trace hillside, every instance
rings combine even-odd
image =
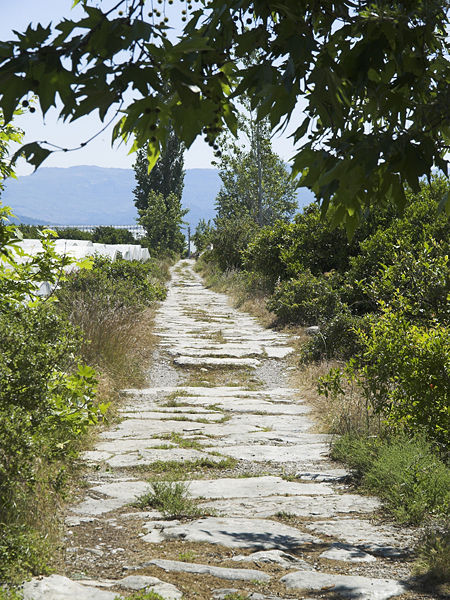
[[[134,171],[130,169],[104,168],[95,166],[77,166],[66,168],[41,168],[34,174],[9,181],[2,195],[2,202],[12,207],[19,220],[24,223],[37,224],[72,225],[118,225],[133,224],[137,216],[133,201],[133,190],[135,186]],[[201,217],[207,220],[215,217],[214,201],[220,187],[220,179],[216,169],[187,169],[183,197],[183,205],[190,210],[185,220],[194,228]],[[312,200],[310,193],[302,191],[300,205],[303,206]]]

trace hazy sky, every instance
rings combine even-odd
[[[57,23],[63,15],[72,17],[83,14],[79,6],[71,10],[73,0],[1,0],[0,39],[6,41],[14,38],[13,30],[21,31],[31,22],[46,25],[52,21]],[[25,141],[45,140],[66,147],[74,147],[101,129],[103,125],[95,114],[79,119],[70,125],[58,121],[55,109],[50,109],[43,121],[39,111],[16,118],[16,124],[25,131]],[[111,148],[111,127],[83,149],[66,153],[58,152],[53,154],[44,162],[43,166],[67,167],[77,165],[95,165],[107,167],[130,168],[134,160],[134,155],[128,155],[128,149],[123,146]],[[185,154],[185,168],[211,168],[212,153],[210,148],[203,140],[198,139]],[[274,138],[273,143],[274,150],[287,162],[293,154],[293,146],[287,135],[293,130],[291,126],[283,136]],[[32,170],[27,164],[23,163],[17,167],[17,175],[29,174]]]

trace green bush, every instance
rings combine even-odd
[[[343,361],[346,361],[362,350],[362,346],[358,330],[366,330],[377,316],[370,314],[363,317],[352,315],[347,306],[343,305],[339,311],[333,317],[328,320],[323,320],[319,321],[320,332],[312,337],[301,349],[301,361],[306,362],[335,359]]]
[[[450,328],[436,323],[432,326],[419,326],[412,323],[402,312],[385,308],[383,315],[374,323],[369,332],[360,332],[360,337],[364,350],[356,357],[351,365],[351,369],[356,372],[361,386],[374,408],[385,416],[392,425],[400,425],[413,433],[417,428],[423,429],[430,438],[443,447],[448,443],[449,436],[450,378]]]
[[[57,296],[61,306],[69,306],[84,296],[88,298],[93,310],[99,311],[98,307],[102,305],[106,308],[114,306],[143,308],[156,300],[163,300],[166,295],[166,289],[160,280],[161,275],[156,271],[152,263],[142,263],[138,261],[128,261],[121,259],[114,261],[104,257],[95,257],[91,270],[84,269],[70,275],[59,290]]]
[[[384,265],[370,283],[364,287],[367,294],[380,306],[380,303],[396,305],[397,297],[402,298],[402,306],[408,317],[417,323],[425,324],[436,320],[442,324],[450,324],[450,268],[447,243],[433,241],[429,243],[425,242],[413,250],[395,249],[392,255],[392,264],[388,266]]]
[[[57,255],[48,232],[41,232],[42,252],[24,261],[16,258],[25,256],[16,245],[21,233],[5,221],[10,211],[0,207],[0,249],[2,256],[0,266],[0,579],[7,581],[44,570],[49,536],[49,524],[48,515],[43,507],[49,498],[60,493],[67,465],[77,449],[80,437],[91,423],[95,423],[106,406],[95,406],[95,374],[89,367],[77,366],[81,339],[64,317],[55,310],[54,296],[44,301],[37,294],[40,282],[48,281],[54,284],[59,281],[64,268],[70,261]]]
[[[241,218],[223,218],[216,221],[216,228],[213,233],[212,240],[213,245],[212,258],[219,266],[221,270],[225,271],[229,269],[242,269],[242,252],[245,250],[255,234],[257,227],[254,221],[249,217],[244,216]]]
[[[283,282],[276,286],[274,293],[267,302],[268,309],[275,313],[280,323],[294,323],[305,326],[315,325],[326,319],[330,319],[343,308],[339,295],[332,287],[324,276],[315,276],[309,270],[301,273],[294,279]]]
[[[93,231],[91,235],[91,239],[93,243],[114,244],[139,244],[139,241],[135,239],[132,233],[127,229],[118,228],[111,226],[98,226]],[[60,237],[64,237],[61,234]]]
[[[352,434],[343,436],[333,444],[332,457],[349,465],[354,472],[361,487],[369,493],[373,493],[382,498],[386,507],[398,522],[420,524],[431,515],[446,515],[450,508],[450,468],[437,456],[429,442],[422,436],[397,435],[393,437],[379,438],[356,437]]]

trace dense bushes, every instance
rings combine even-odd
[[[315,276],[307,270],[299,273],[296,277],[283,282],[278,285],[268,302],[268,308],[274,312],[281,323],[294,322],[304,326],[314,325],[325,319],[330,319],[343,308],[337,292],[332,287],[324,276]]]

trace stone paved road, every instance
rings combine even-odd
[[[382,600],[390,598],[426,598],[408,588],[410,533],[377,521],[378,499],[353,494],[345,484],[346,472],[328,461],[328,435],[314,433],[312,420],[298,390],[288,387],[287,358],[291,352],[288,336],[262,328],[255,319],[230,307],[226,297],[206,289],[188,260],[174,267],[169,295],[156,316],[156,332],[160,340],[150,378],[153,388],[127,391],[120,422],[101,434],[95,447],[84,454],[89,467],[86,487],[66,518],[66,558],[59,574],[26,583],[25,599],[68,600],[106,600],[128,596],[135,590],[151,590],[167,599],[252,598],[256,600],[307,598]],[[189,518],[170,518],[152,507],[138,508],[132,503],[150,489],[149,478],[183,480],[200,514]]]

